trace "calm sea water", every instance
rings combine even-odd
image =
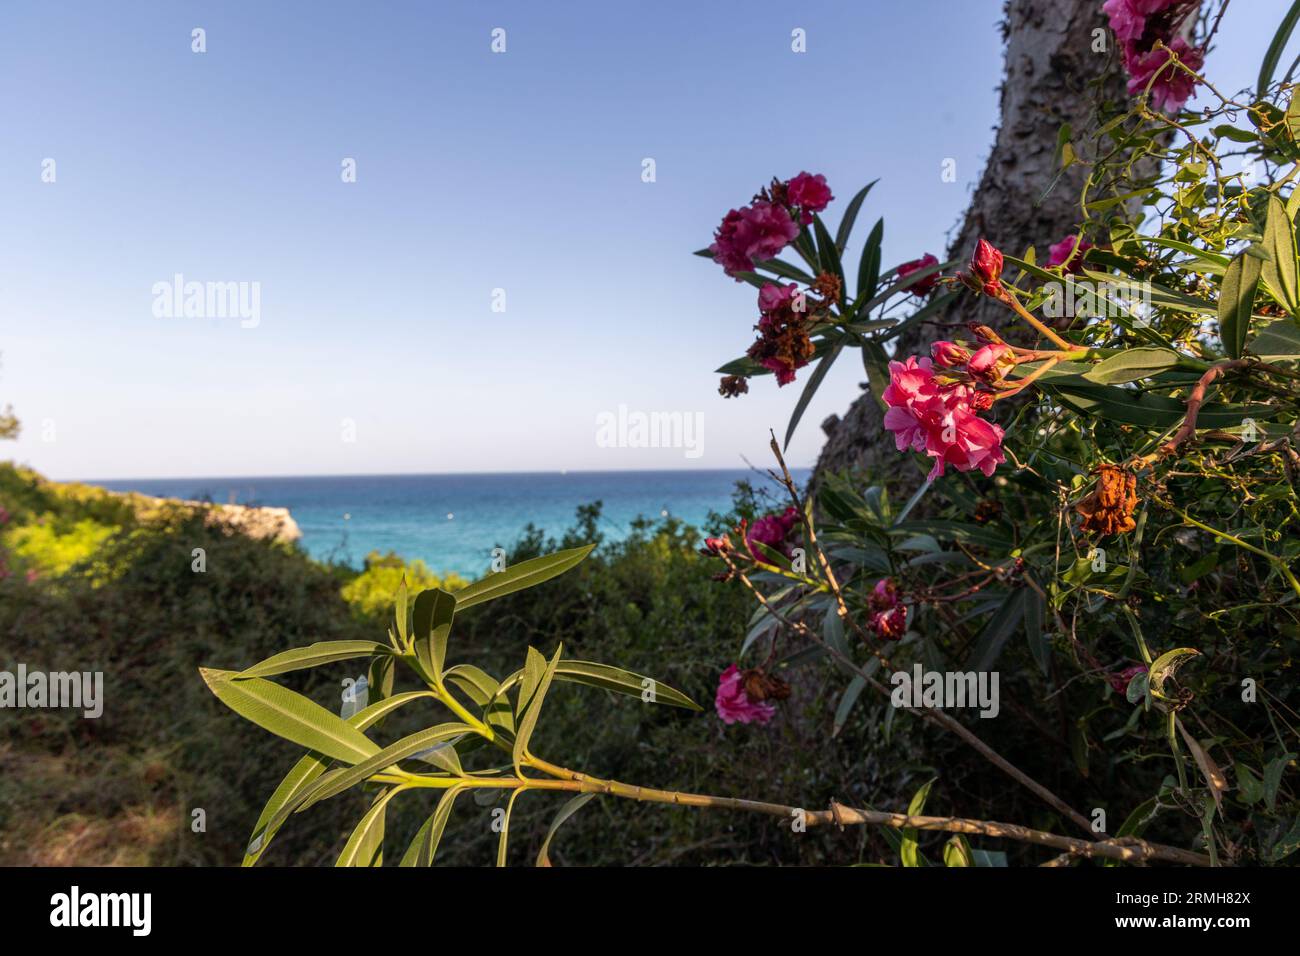
[[[633,518],[671,515],[702,528],[710,510],[726,511],[735,483],[742,478],[763,486],[765,476],[751,471],[700,471],[597,472],[309,477],[151,479],[96,482],[106,488],[165,497],[287,507],[304,534],[300,545],[313,557],[337,559],[359,568],[368,552],[376,550],[424,560],[432,569],[476,577],[489,567],[493,547],[511,545],[530,521],[557,538],[573,524],[576,507],[599,500],[603,502],[601,527],[608,541],[624,538]],[[808,472],[796,469],[795,478],[802,482]]]

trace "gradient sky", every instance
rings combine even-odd
[[[748,347],[756,294],[690,252],[707,244],[719,218],[772,177],[824,172],[837,195],[829,222],[864,182],[881,179],[862,213],[850,263],[875,217],[886,216],[885,265],[929,251],[942,254],[992,140],[1001,67],[1000,0],[709,4],[581,2],[295,3],[6,3],[0,9],[0,354],[0,405],[10,401],[25,424],[23,438],[0,451],[57,478],[729,467],[766,463],[767,428],[782,432],[803,381],[780,390],[765,377],[743,399],[722,401],[712,369]],[[242,329],[238,319],[155,318],[151,287],[179,273],[192,280],[260,282],[260,325]],[[596,417],[623,404],[633,411],[703,413],[703,455],[688,460],[681,449],[599,448]],[[1225,90],[1248,84],[1288,0],[1255,0],[1228,13],[1208,69]],[[820,420],[849,406],[863,377],[856,353],[847,353],[823,385],[790,449],[791,464],[811,465],[821,444]],[[207,53],[191,52],[192,28],[206,29]],[[507,52],[490,52],[491,30],[505,28]],[[341,182],[341,161],[356,159],[358,182]],[[793,28],[807,31],[807,53],[790,51]],[[957,183],[940,181],[943,159],[956,160]],[[57,182],[40,181],[45,158],[56,160]],[[640,179],[645,157],[656,160],[657,182]],[[506,312],[491,311],[495,288],[506,290]],[[343,419],[355,421],[355,441],[344,441]]]

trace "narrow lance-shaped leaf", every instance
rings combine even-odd
[[[379,751],[378,746],[355,727],[302,695],[260,678],[234,679],[237,675],[233,672],[200,668],[200,673],[210,689],[227,707],[271,733],[350,764],[363,760]]]
[[[683,693],[655,679],[609,665],[579,660],[561,660],[555,670],[554,679],[587,685],[637,697],[652,703],[669,705],[699,711],[703,709]]]
[[[387,646],[373,641],[361,640],[344,640],[319,642],[279,653],[236,674],[234,679],[240,680],[255,677],[267,677],[298,670],[307,669],[337,661],[392,653]]]
[[[400,785],[389,789],[376,797],[372,805],[357,825],[335,863],[335,867],[377,867],[382,865],[382,849],[386,808],[389,801],[405,788]]]
[[[875,296],[880,275],[881,257],[881,243],[883,236],[884,218],[878,220],[869,234],[861,256],[857,279],[857,299],[869,299]]]
[[[437,848],[457,798],[467,788],[459,786],[453,786],[444,792],[434,811],[416,834],[400,862],[399,867],[426,867],[431,866],[436,855]]]
[[[926,865],[926,861],[920,853],[917,832],[914,828],[903,828],[900,852],[903,867],[917,867]],[[922,786],[916,793],[909,804],[907,816],[918,816],[923,813],[926,800],[933,784],[937,778],[933,778]]]
[[[441,681],[447,646],[457,604],[456,597],[442,589],[434,588],[421,591],[414,601],[412,638],[417,657],[429,674],[437,682]]]
[[[1297,255],[1294,225],[1287,213],[1285,206],[1276,195],[1269,195],[1263,244],[1272,258],[1262,264],[1262,276],[1269,288],[1292,316],[1300,316],[1300,299],[1297,288]]]
[[[1285,15],[1274,36],[1261,63],[1260,71],[1257,83],[1257,96],[1262,98],[1272,83],[1275,70],[1282,54],[1300,18],[1300,0],[1295,0]]]
[[[1176,366],[1180,359],[1178,353],[1168,349],[1145,347],[1137,347],[1112,355],[1098,363],[1083,374],[1083,378],[1100,384],[1113,385],[1137,381],[1152,376]]]
[[[597,794],[591,793],[585,793],[577,796],[568,801],[557,814],[552,822],[537,856],[536,865],[540,867],[548,867],[552,866],[549,856],[549,847],[556,832],[569,818]]]
[[[526,705],[527,710],[523,711],[513,748],[513,761],[517,775],[521,773],[521,764],[528,754],[528,744],[536,725],[541,707],[563,650],[562,643],[557,648],[539,681],[535,691]]]
[[[880,180],[874,180],[861,189],[850,201],[841,220],[836,232],[835,243],[838,251],[842,255],[854,225],[861,206],[871,189]]]
[[[1218,316],[1221,337],[1226,350],[1232,358],[1240,358],[1249,331],[1254,298],[1262,267],[1262,261],[1244,251],[1235,257],[1225,273],[1221,286],[1218,307]]]
[[[827,354],[817,365],[809,377],[792,413],[788,424],[783,447],[788,450],[789,445],[796,428],[812,398],[835,360],[843,349],[846,338],[842,336]]]
[[[299,760],[280,783],[263,809],[254,827],[242,865],[247,866],[255,865],[284,821],[290,816],[307,791],[308,786],[314,782],[325,772],[329,758],[317,752],[310,752]],[[392,711],[415,699],[436,696],[430,691],[413,691],[386,698],[364,709],[348,719],[348,723],[362,731],[375,724]]]
[[[451,722],[437,725],[407,736],[384,748],[371,757],[345,770],[340,774],[327,781],[323,779],[311,787],[305,795],[299,812],[320,801],[334,796],[393,765],[428,750],[438,743],[472,732],[471,728],[462,723]]]
[[[507,804],[501,825],[496,862],[496,867],[505,867],[507,863],[509,824],[514,802],[523,791],[523,787],[513,790]]]
[[[491,573],[457,592],[457,610],[462,611],[468,608],[544,582],[574,567],[589,555],[596,545],[588,545],[560,551],[519,563],[500,572]]]

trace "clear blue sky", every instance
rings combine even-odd
[[[782,430],[800,388],[756,379],[749,396],[723,402],[712,369],[746,349],[755,317],[754,292],[696,256],[722,215],[775,175],[824,172],[838,197],[831,220],[862,183],[880,177],[858,230],[885,214],[887,265],[929,250],[941,255],[991,141],[1000,71],[999,0],[710,4],[581,2],[302,3],[5,3],[0,12],[0,354],[0,403],[13,402],[26,430],[0,451],[58,478],[708,467],[766,463],[766,429]],[[179,273],[192,280],[260,283],[260,325],[242,329],[238,319],[156,318],[152,286]],[[595,419],[623,404],[633,411],[704,413],[703,456],[687,460],[680,449],[599,448]],[[1286,0],[1256,0],[1229,13],[1209,70],[1229,89],[1249,83]],[[792,464],[811,464],[821,443],[820,421],[858,395],[859,364],[848,358],[826,380],[791,449]],[[343,158],[356,158],[358,182],[340,182]],[[791,53],[791,29],[807,31],[807,53]],[[206,29],[207,53],[191,53],[192,28]],[[507,53],[490,52],[494,27],[506,29]],[[944,158],[957,160],[957,183],[940,181]],[[657,182],[641,182],[643,158],[656,160]],[[56,160],[56,183],[40,181],[44,159]],[[506,290],[506,312],[491,311],[494,288]],[[343,441],[342,419],[355,421],[355,442]]]

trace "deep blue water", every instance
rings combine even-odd
[[[601,527],[607,540],[621,540],[635,517],[657,518],[666,513],[702,528],[710,510],[726,511],[735,482],[746,478],[756,485],[771,484],[755,471],[687,471],[597,472],[309,477],[149,479],[96,482],[104,487],[165,497],[287,507],[304,534],[300,545],[315,558],[333,558],[360,567],[367,553],[376,550],[424,560],[432,569],[476,577],[488,568],[494,546],[510,547],[530,521],[558,539],[573,522],[576,507],[599,500],[603,502]],[[795,470],[796,479],[803,482],[808,470]]]

